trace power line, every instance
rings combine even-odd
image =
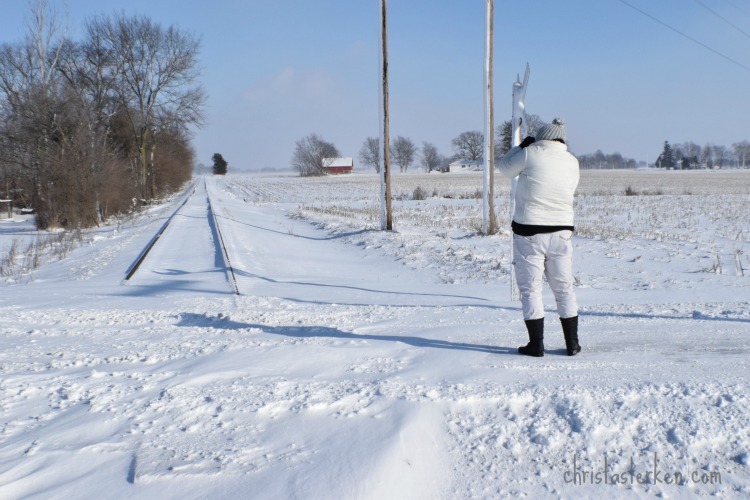
[[[750,34],[743,30],[739,27],[709,7],[699,0],[695,0],[696,4],[697,3],[713,14],[717,17],[725,22],[750,39]]]
[[[750,16],[747,11],[745,11],[734,3],[729,1],[730,0],[725,0],[726,4],[727,3],[746,16]]]
[[[740,67],[750,72],[750,67],[720,52],[679,30],[662,21],[648,13],[631,4],[625,0],[618,0],[622,3],[648,17],[658,23],[697,44]]]

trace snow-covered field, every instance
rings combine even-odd
[[[519,357],[515,348],[527,342],[519,304],[509,300],[509,233],[481,237],[481,175],[394,175],[395,232],[379,232],[378,180],[374,174],[305,179],[289,175],[232,175],[199,179],[182,194],[140,216],[66,238],[36,233],[29,220],[0,221],[0,498],[513,498],[750,497],[750,401],[747,394],[750,326],[750,172],[583,172],[577,202],[576,272],[581,313],[581,354],[568,358],[551,296],[547,295],[545,358]],[[124,276],[167,219],[169,224],[131,279]],[[502,221],[507,221],[507,183],[498,179],[496,204]]]

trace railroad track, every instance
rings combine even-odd
[[[204,187],[206,188],[206,198],[209,217],[208,223],[214,236],[214,241],[219,245],[224,262],[226,266],[226,271],[227,278],[233,291],[236,295],[240,295],[235,272],[230,259],[216,214],[212,205],[205,178],[203,178]],[[171,215],[166,219],[164,223],[140,253],[134,262],[126,269],[125,282],[129,281],[138,271],[140,267],[151,251],[156,245],[162,235],[189,200],[195,193],[198,181],[196,181],[192,187],[186,191],[189,192]]]
[[[227,276],[236,295],[241,295],[238,286],[234,270],[224,240],[218,220],[212,206],[210,197],[205,179],[204,177],[204,185],[206,188],[206,192],[209,216],[211,220],[209,222],[217,237],[215,240],[220,245],[222,253],[227,269]]]

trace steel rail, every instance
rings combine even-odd
[[[206,182],[204,177],[204,186],[206,189],[206,194],[209,212],[213,222],[213,227],[218,237],[218,242],[221,248],[223,257],[225,261],[228,271],[227,275],[230,280],[236,295],[241,295],[238,286],[233,267],[231,263],[218,220],[212,206],[211,201]]]
[[[191,191],[174,211],[167,219],[155,235],[144,248],[134,262],[129,267],[126,272],[125,282],[127,281],[135,274],[142,263],[155,244],[166,229],[172,220],[195,192],[196,186],[195,182]]]

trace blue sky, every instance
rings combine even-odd
[[[287,168],[297,140],[313,132],[334,143],[343,155],[356,157],[366,137],[378,134],[378,0],[108,0],[48,0],[58,12],[66,15],[69,31],[75,39],[86,17],[115,11],[144,14],[165,26],[175,25],[202,38],[203,81],[209,95],[206,125],[195,133],[194,142],[199,162],[209,164],[212,153],[221,152],[232,169]],[[510,119],[512,83],[528,62],[532,69],[526,109],[548,121],[557,116],[565,117],[570,146],[575,153],[618,152],[635,159],[653,161],[660,152],[664,141],[730,144],[750,138],[750,71],[681,36],[618,0],[591,0],[510,2],[495,0],[495,123]],[[451,154],[451,139],[466,130],[483,130],[484,0],[389,0],[389,26],[391,134],[409,137],[418,145],[429,140],[445,155]],[[750,68],[750,4],[743,0],[627,0],[631,4],[745,66]],[[23,38],[23,20],[29,11],[26,0],[0,0],[0,42],[17,42]]]

